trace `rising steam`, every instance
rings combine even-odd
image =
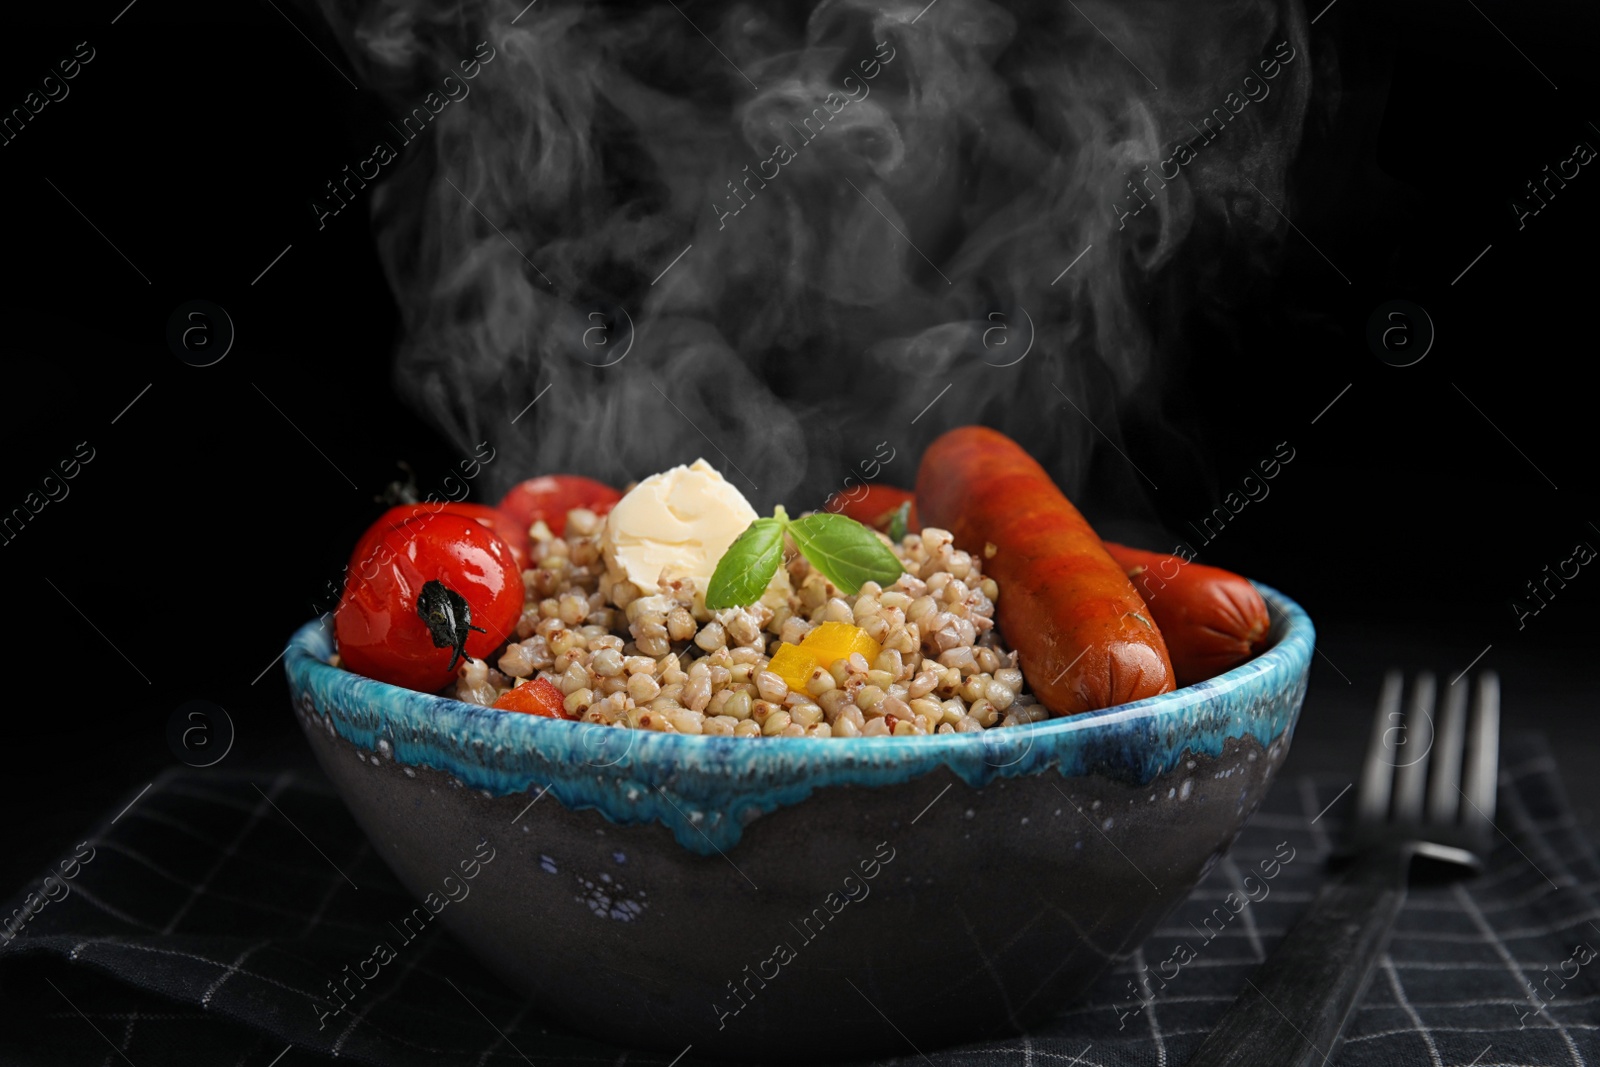
[[[910,485],[923,444],[953,424],[983,420],[1026,442],[1069,491],[1077,488],[1099,429],[1116,436],[1117,411],[1151,372],[1152,280],[1204,216],[1209,240],[1261,240],[1279,227],[1285,169],[1297,145],[1311,77],[1301,8],[1268,0],[990,2],[986,0],[822,0],[818,4],[490,0],[470,6],[433,0],[322,0],[362,74],[406,115],[450,75],[471,92],[442,111],[373,198],[379,247],[405,323],[395,382],[465,451],[487,438],[507,457],[491,478],[570,470],[620,484],[704,453],[758,505],[814,506],[885,439],[897,452],[881,477]],[[482,41],[495,53],[468,84],[460,73]]]

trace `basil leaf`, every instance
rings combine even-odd
[[[748,605],[758,601],[774,576],[783,554],[785,522],[781,517],[757,518],[729,547],[717,565],[708,585],[705,600],[707,608],[714,610]]]
[[[906,537],[909,514],[910,500],[906,500],[893,513],[889,522],[887,533],[891,541],[898,543]]]
[[[857,521],[837,513],[817,512],[789,521],[788,530],[802,553],[812,565],[844,593],[851,595],[857,593],[862,583],[871,580],[888,586],[904,571],[897,557],[872,531]]]

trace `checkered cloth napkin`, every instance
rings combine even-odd
[[[668,1063],[671,1057],[630,1052],[568,1032],[493,980],[437,923],[403,954],[400,966],[355,1010],[320,1032],[310,1002],[332,975],[385,935],[375,916],[404,912],[415,904],[371,850],[325,779],[310,770],[258,776],[181,770],[167,774],[92,831],[3,906],[11,925],[0,936],[0,1064],[201,1064],[284,1067],[338,1060],[410,1067]],[[1339,1066],[1405,1064],[1441,1066],[1600,1064],[1600,958],[1600,868],[1593,845],[1574,823],[1543,741],[1512,734],[1503,744],[1498,843],[1487,873],[1470,881],[1412,891],[1338,1062]],[[1025,1063],[1097,1067],[1182,1064],[1326,879],[1322,863],[1352,802],[1347,779],[1280,780],[1226,858],[1130,960],[1102,979],[1090,998],[1028,1036],[928,1052],[936,1067]],[[924,1059],[907,1048],[906,1065]]]

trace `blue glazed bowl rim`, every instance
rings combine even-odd
[[[1116,706],[1047,720],[1031,726],[977,734],[934,734],[894,738],[854,738],[851,745],[908,752],[971,747],[974,738],[1026,736],[1041,737],[1071,733],[1188,706],[1188,698],[1208,690],[1227,691],[1286,668],[1294,675],[1308,667],[1314,644],[1314,626],[1300,605],[1271,587],[1251,582],[1279,618],[1270,631],[1277,639],[1259,655],[1221,675],[1159,695]],[[304,623],[290,638],[283,660],[292,690],[312,689],[308,682],[333,676],[351,680],[373,706],[394,702],[396,696],[425,702],[447,725],[471,729],[485,722],[515,724],[530,746],[558,742],[588,724],[492,709],[436,694],[418,692],[354,674],[327,662],[334,650],[331,635],[320,618]],[[660,744],[691,750],[704,746],[740,748],[752,739],[627,730],[630,736],[638,732]],[[784,750],[829,756],[849,755],[832,738],[783,738]],[[754,751],[765,753],[766,746],[755,746]]]
[[[364,750],[380,751],[403,766],[432,767],[494,797],[548,789],[568,809],[596,809],[617,824],[662,821],[686,848],[707,854],[736,844],[746,823],[772,810],[801,802],[818,787],[842,785],[877,787],[907,782],[944,766],[976,789],[994,780],[1056,770],[1064,777],[1102,772],[1144,782],[1176,768],[1189,752],[1220,756],[1227,739],[1254,736],[1264,749],[1293,728],[1314,647],[1314,628],[1304,611],[1286,595],[1254,582],[1275,616],[1273,642],[1261,655],[1217,677],[1144,700],[1026,726],[975,733],[851,739],[786,738],[769,743],[749,739],[633,730],[506,712],[372,680],[326,663],[334,647],[327,617],[304,624],[289,641],[284,658],[291,693],[302,711],[322,717],[321,725]]]

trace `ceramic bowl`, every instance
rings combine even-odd
[[[912,1051],[1024,1029],[1079,997],[1113,962],[1127,957],[1224,854],[1262,798],[1286,754],[1304,696],[1315,632],[1292,600],[1259,585],[1277,620],[1265,653],[1226,674],[1155,698],[1021,728],[897,739],[738,739],[635,731],[504,712],[390,686],[330,666],[331,636],[315,622],[295,633],[284,659],[295,708],[318,759],[378,852],[421,903],[441,890],[439,872],[471,858],[486,839],[495,859],[478,871],[468,899],[440,911],[448,927],[491,969],[557,1021],[617,1045],[732,1059],[810,1059]]]

